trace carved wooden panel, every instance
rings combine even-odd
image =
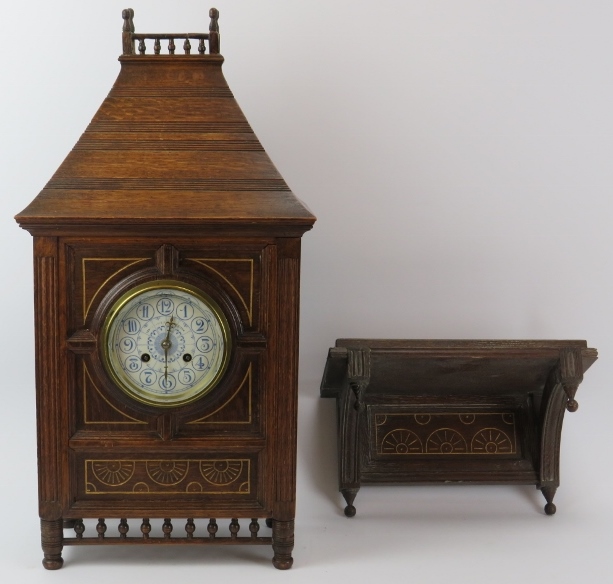
[[[156,256],[161,244],[143,243],[126,247],[109,240],[108,245],[92,247],[88,242],[77,240],[67,240],[66,252],[69,269],[69,285],[73,291],[70,300],[72,317],[69,329],[75,331],[83,327],[88,328],[98,305],[114,286],[132,274],[156,266]],[[238,249],[234,246],[227,249],[217,245],[208,249],[201,247],[195,250],[192,241],[178,242],[174,246],[179,255],[178,268],[213,283],[227,294],[240,316],[243,329],[247,331],[255,331],[261,328],[262,293],[261,284],[263,273],[267,268],[262,263],[268,260],[268,254],[261,244]]]
[[[170,495],[187,495],[192,496],[217,494],[248,495],[252,492],[251,479],[251,462],[250,458],[227,457],[179,459],[173,458],[160,459],[156,457],[151,459],[116,458],[85,458],[83,469],[84,495]]]
[[[419,455],[438,456],[507,456],[517,454],[518,450],[516,431],[516,415],[513,411],[499,412],[466,412],[432,413],[404,411],[405,412],[374,413],[374,442],[372,446],[378,456],[387,457],[406,457]]]
[[[234,369],[213,393],[172,413],[163,412],[163,415],[172,417],[172,436],[176,438],[182,436],[209,436],[226,433],[228,429],[243,435],[262,434],[261,408],[265,397],[265,386],[262,378],[261,351],[244,353]],[[93,374],[84,359],[77,357],[75,368],[74,417],[75,437],[86,438],[89,433],[97,434],[101,430],[141,432],[156,432],[161,411],[136,401],[116,388],[109,388]]]

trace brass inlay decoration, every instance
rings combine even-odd
[[[130,416],[120,410],[110,402],[98,388],[89,373],[85,364],[83,364],[83,417],[84,423],[88,425],[99,424],[131,424],[135,423],[140,424],[147,424],[147,422]],[[88,381],[96,392],[103,400],[106,404],[119,414],[129,421],[111,421],[107,420],[97,421],[88,420],[87,409],[87,383]]]
[[[515,420],[515,414],[511,412],[474,412],[424,413],[402,412],[386,413],[373,412],[376,454],[389,456],[426,455],[517,455]]]
[[[226,282],[237,295],[243,305],[248,316],[248,325],[252,325],[253,294],[254,290],[254,259],[232,258],[185,258],[202,265],[214,272]],[[213,268],[208,262],[248,262],[250,265],[250,287],[249,298],[247,301],[244,297],[226,276],[217,269]]]
[[[501,453],[511,453],[513,449],[511,441],[505,433],[495,428],[487,428],[478,432],[473,438],[471,444],[472,453],[496,454]]]
[[[136,264],[145,261],[151,258],[82,258],[82,265],[83,297],[83,322],[85,323],[87,316],[96,297],[100,291],[108,282],[118,274]],[[98,288],[92,296],[88,304],[87,302],[86,287],[86,261],[125,261],[129,262],[128,264],[111,274]]]
[[[449,454],[456,453],[463,453],[467,452],[467,444],[463,437],[456,431],[449,428],[441,428],[430,435],[426,443],[426,452],[431,453]]]
[[[84,461],[84,472],[85,494],[136,495],[140,494],[157,495],[180,494],[184,495],[195,494],[201,495],[250,494],[251,474],[251,460],[239,458],[235,459],[221,458],[217,459],[175,459],[159,460],[89,459]]]
[[[418,436],[412,431],[404,429],[396,429],[387,433],[383,439],[381,445],[381,451],[386,454],[396,454],[419,453],[423,452],[423,446]]]
[[[103,484],[107,486],[119,486],[124,484],[130,480],[134,473],[135,465],[133,461],[121,461],[110,460],[106,461],[96,461],[92,463],[92,470],[95,477]]]
[[[215,424],[219,423],[228,424],[250,424],[252,420],[252,365],[250,364],[245,376],[234,393],[220,406],[217,409],[203,417],[186,423],[188,424]],[[246,420],[240,421],[222,421],[218,422],[210,421],[206,421],[206,420],[226,407],[237,395],[242,389],[248,382],[248,416]]]
[[[237,477],[241,474],[243,466],[243,461],[238,461],[220,460],[218,461],[202,461],[200,464],[200,471],[204,479],[208,482],[215,485],[222,486],[228,485],[235,481]]]
[[[189,462],[185,461],[162,460],[158,461],[146,461],[146,466],[147,474],[151,480],[160,485],[175,485],[181,482],[187,475],[189,467]]]

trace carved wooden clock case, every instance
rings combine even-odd
[[[303,233],[312,227],[316,217],[295,197],[269,159],[238,106],[222,74],[216,9],[211,9],[209,34],[136,34],[131,9],[124,10],[123,51],[118,79],[81,138],[40,194],[15,220],[34,236],[36,373],[40,518],[45,568],[61,568],[63,545],[151,543],[272,544],[276,568],[291,568],[294,531],[300,244]],[[262,537],[258,518],[272,526],[272,537]],[[228,535],[219,532],[218,518],[228,518]],[[121,517],[117,527],[106,524],[106,517]],[[92,518],[94,527],[88,534],[83,518]],[[239,536],[241,518],[249,519],[248,527]],[[177,40],[184,41],[182,54],[175,54]],[[75,530],[71,537],[62,530],[69,523]],[[157,517],[163,534],[155,536]],[[173,526],[172,518],[188,517]]]

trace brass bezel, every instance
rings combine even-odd
[[[151,406],[168,408],[182,406],[193,402],[203,397],[216,387],[227,369],[229,363],[232,345],[229,323],[218,303],[200,289],[192,285],[176,280],[157,280],[146,282],[133,287],[122,295],[114,303],[104,319],[101,331],[101,342],[102,362],[107,373],[117,387],[130,397],[140,402]],[[153,397],[126,377],[120,375],[113,364],[113,357],[114,353],[111,349],[109,337],[112,325],[123,308],[136,297],[146,292],[165,288],[174,289],[194,296],[208,307],[217,319],[220,325],[224,342],[224,346],[221,366],[211,381],[203,387],[197,385],[181,396],[157,396]]]

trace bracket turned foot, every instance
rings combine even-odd
[[[291,568],[293,563],[292,553],[294,546],[294,521],[284,521],[274,520],[272,523],[272,536],[273,542],[272,544],[274,555],[272,562],[275,567],[280,570],[286,570]]]
[[[61,568],[63,564],[62,552],[63,546],[63,523],[62,519],[54,520],[47,520],[41,519],[41,543],[44,554],[44,558],[42,562],[43,566],[48,570],[56,570]]]
[[[556,492],[557,487],[549,486],[544,486],[546,487],[541,487],[541,491],[546,499],[547,503],[544,508],[546,515],[554,515],[556,512],[556,505],[552,502]]]
[[[359,489],[342,489],[341,492],[347,504],[344,510],[344,514],[348,517],[354,517],[356,514],[356,508],[352,505]]]

